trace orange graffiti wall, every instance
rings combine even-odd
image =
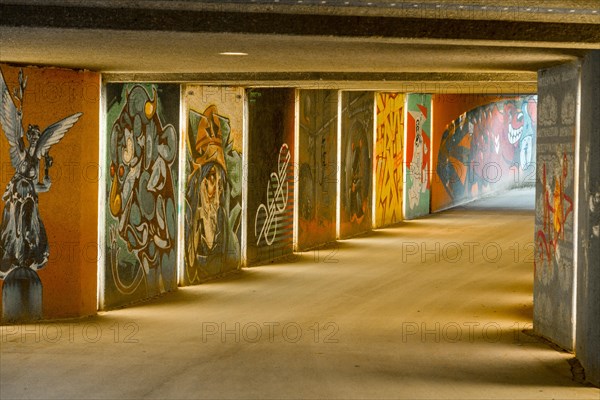
[[[53,160],[48,170],[48,176],[51,183],[49,190],[38,194],[39,216],[45,227],[49,252],[47,264],[37,270],[42,286],[42,318],[49,319],[84,316],[96,313],[96,293],[98,249],[98,182],[101,171],[98,166],[99,138],[99,111],[100,77],[98,73],[50,68],[22,67],[23,78],[27,80],[22,103],[22,125],[26,132],[29,125],[38,125],[43,135],[52,125],[70,116],[74,116],[75,123],[68,129],[60,141],[51,145],[47,153]],[[4,193],[15,172],[11,160],[5,126],[0,126],[0,193]],[[18,107],[20,103],[14,94],[19,87],[19,67],[0,64],[0,69],[11,97],[4,96],[3,102],[12,102]],[[39,165],[39,183],[45,175],[44,156]],[[0,201],[0,211],[4,213],[6,202]]]

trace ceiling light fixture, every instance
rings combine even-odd
[[[249,53],[241,52],[222,52],[218,54],[220,55],[229,56],[247,56],[248,54]]]

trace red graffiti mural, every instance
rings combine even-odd
[[[544,188],[543,199],[543,228],[536,233],[537,253],[536,259],[542,262],[547,259],[549,263],[557,256],[557,246],[560,241],[565,239],[565,232],[564,225],[570,215],[573,211],[573,199],[565,193],[565,183],[568,173],[568,160],[567,155],[563,153],[560,163],[560,169],[552,178],[552,187],[547,177],[547,166],[545,162],[542,168],[542,183]]]

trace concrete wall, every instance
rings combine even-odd
[[[293,253],[294,164],[294,137],[295,89],[249,89],[247,93],[248,109],[248,192],[247,214],[248,222],[246,257],[247,264],[252,264],[269,261]]]
[[[177,289],[177,245],[178,159],[180,90],[179,85],[145,84],[107,84],[106,89],[106,124],[107,139],[106,170],[110,172],[105,190],[106,202],[105,224],[106,258],[104,264],[104,283],[101,289],[101,308],[112,308]]]
[[[583,60],[581,75],[581,109],[580,113],[579,190],[577,222],[579,236],[577,250],[577,269],[576,356],[584,367],[587,380],[600,387],[600,300],[600,240],[600,81],[600,51],[596,51]]]
[[[342,92],[341,139],[341,154],[340,167],[341,171],[340,216],[340,238],[346,238],[370,231],[372,227],[372,191],[373,169],[373,144],[374,92]]]
[[[298,250],[304,250],[330,242],[335,241],[336,237],[337,164],[338,92],[333,90],[299,90],[299,113],[298,174]]]
[[[575,149],[577,104],[580,67],[579,63],[572,63],[539,71],[538,78],[539,116],[537,148],[536,210],[535,233],[534,330],[568,350],[573,350],[573,338],[574,220],[575,176]]]
[[[432,212],[455,206],[494,193],[520,186],[533,186],[535,179],[535,147],[537,112],[537,96],[527,96],[507,97],[496,99],[488,96],[458,95],[435,95],[434,100],[434,177],[432,191]]]
[[[404,116],[404,94],[398,93],[376,93],[376,131],[375,154],[375,227],[382,227],[400,222],[403,218],[402,211],[403,188]]]
[[[431,182],[431,122],[431,95],[423,94],[406,94],[406,111],[405,167],[404,206],[404,218],[411,219],[429,214],[430,210]]]
[[[0,71],[6,84],[1,106],[4,116],[0,125],[0,192],[9,195],[0,202],[2,217],[0,232],[0,259],[2,263],[2,279],[7,278],[6,273],[14,267],[15,250],[27,243],[29,256],[23,266],[25,272],[40,268],[37,272],[41,285],[38,299],[42,303],[39,317],[50,319],[83,316],[95,313],[98,247],[97,240],[98,201],[97,192],[100,171],[98,167],[98,149],[100,77],[97,73],[50,68],[25,67],[21,70],[27,82],[21,101],[15,98],[14,91],[19,91],[19,68],[1,64]],[[41,132],[52,125],[74,114],[83,113],[58,129],[50,129],[55,133],[64,132],[64,137],[50,147],[47,154],[53,158],[52,166],[47,169],[51,185],[47,192],[26,190],[32,197],[24,204],[24,179],[12,182],[21,185],[20,197],[7,187],[15,172],[11,158],[7,136],[19,123],[9,126],[6,113],[14,106],[22,108],[22,126],[26,132],[29,125],[38,125]],[[15,302],[20,303],[17,292],[5,286],[8,281],[2,281],[1,293],[6,307]],[[27,171],[39,173],[37,182],[43,182],[47,166],[43,155],[38,165],[36,161]],[[21,235],[13,229],[18,220],[26,226]],[[32,178],[26,186],[32,189],[36,181]],[[25,138],[25,147],[30,146]]]
[[[184,97],[184,113],[186,120],[183,136],[185,143],[185,188],[184,227],[184,272],[180,278],[182,285],[194,284],[239,268],[241,264],[242,176],[244,88],[185,85],[183,89]]]

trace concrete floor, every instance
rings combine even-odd
[[[0,398],[184,399],[189,398],[408,398],[599,399],[600,391],[571,381],[569,354],[559,352],[520,331],[532,327],[532,260],[533,210],[527,205],[533,191],[521,191],[504,198],[516,208],[487,209],[482,202],[378,231],[369,236],[340,242],[337,246],[317,252],[304,253],[286,262],[248,269],[231,278],[181,290],[150,303],[105,313],[84,321],[1,327]]]

